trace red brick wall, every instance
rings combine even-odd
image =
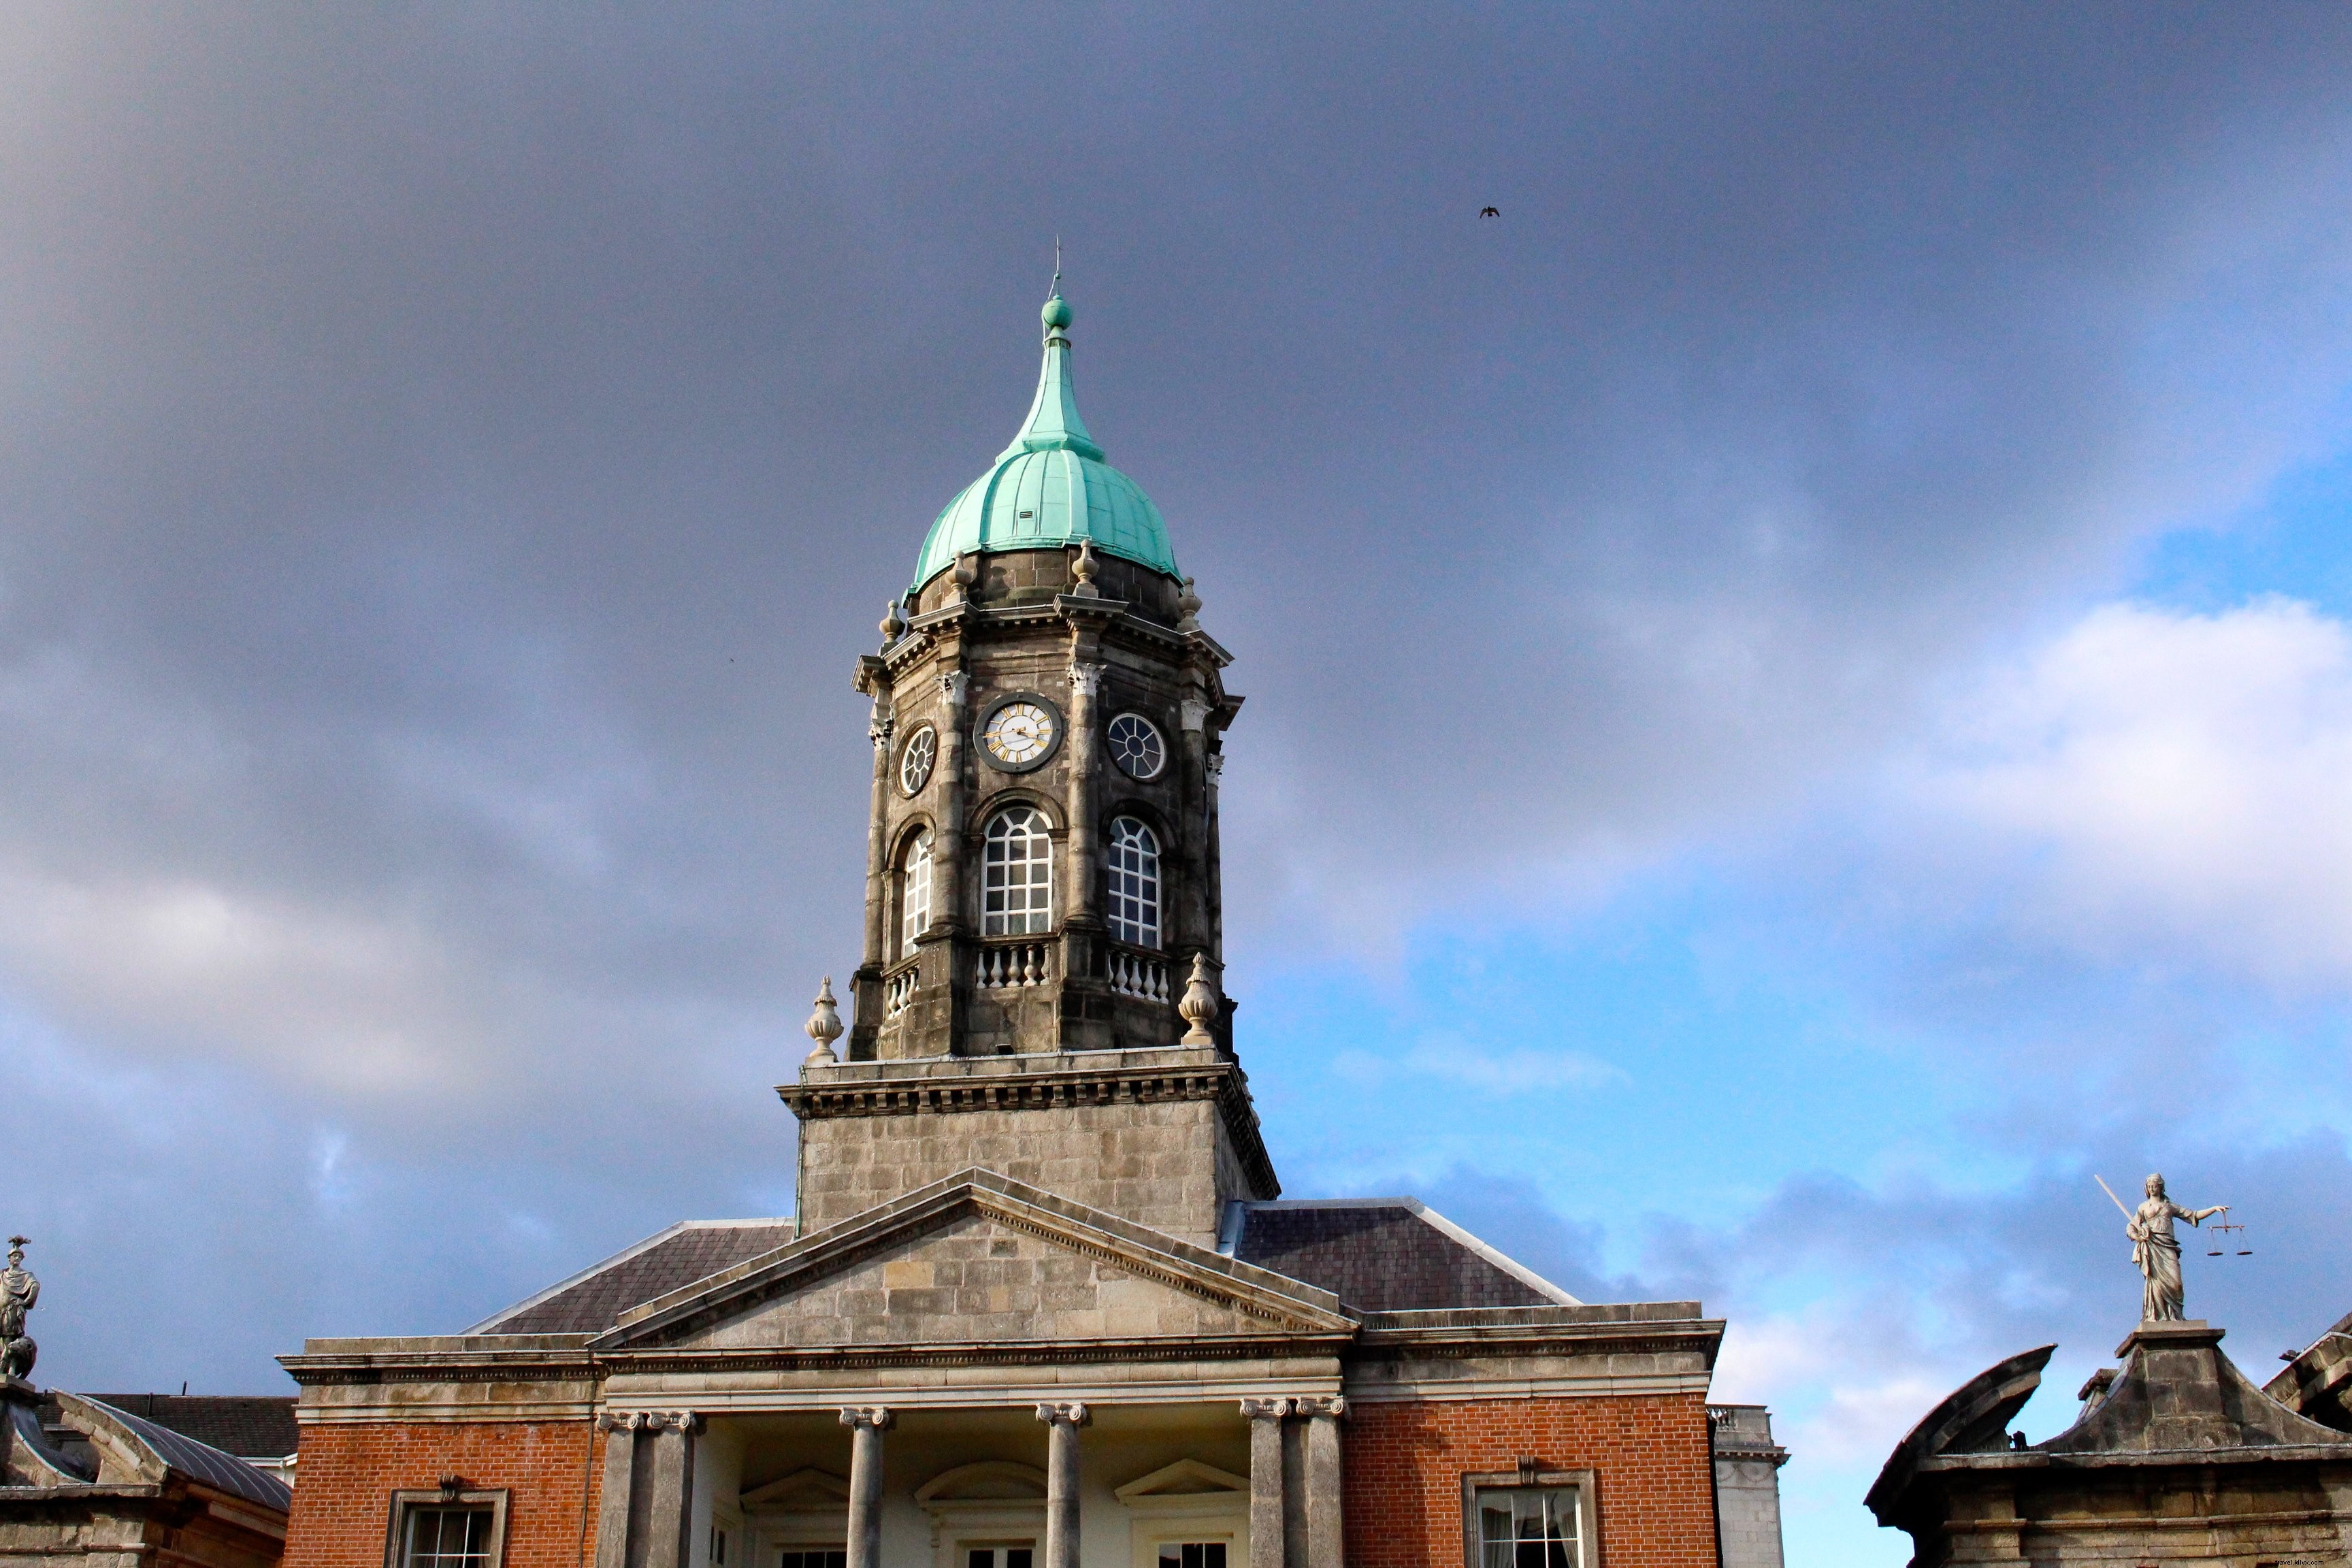
[[[1463,1568],[1462,1486],[1465,1472],[1512,1472],[1521,1456],[1536,1457],[1545,1469],[1590,1469],[1595,1472],[1601,1553],[1586,1561],[1612,1568],[1716,1568],[1711,1466],[1704,1396],[1695,1394],[1431,1403],[1352,1403],[1342,1425],[1348,1568]]]
[[[592,1553],[596,1490],[601,1480],[603,1438],[586,1420],[541,1423],[393,1423],[310,1426],[301,1430],[295,1494],[282,1568],[383,1568],[392,1494],[396,1490],[435,1489],[443,1477],[461,1476],[469,1488],[508,1489],[506,1568],[576,1568],[581,1562],[583,1497]]]

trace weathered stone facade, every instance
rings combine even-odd
[[[1757,1405],[1717,1405],[1710,1407],[1718,1531],[1723,1568],[1783,1568],[1783,1545],[1777,1472],[1789,1454],[1773,1440],[1769,1410]]]
[[[2081,1392],[2082,1410],[2072,1427],[2044,1443],[2023,1447],[2008,1425],[2034,1392],[2054,1346],[2042,1346],[1995,1365],[1937,1405],[1895,1451],[1867,1499],[1882,1525],[1902,1528],[1914,1538],[1916,1568],[1990,1563],[2064,1565],[2237,1564],[2302,1568],[2344,1563],[2352,1553],[2352,1436],[2305,1418],[2254,1387],[2218,1348],[2223,1332],[2201,1321],[2143,1322],[2118,1348],[2121,1366],[2095,1374]]]
[[[152,1563],[163,1568],[275,1568],[283,1553],[290,1497],[284,1484],[228,1455],[91,1400],[62,1392],[48,1395],[57,1426],[46,1430],[40,1421],[41,1397],[20,1381],[9,1378],[0,1389],[0,1564],[48,1568],[119,1568],[125,1563]]]
[[[858,665],[857,688],[872,699],[875,749],[864,959],[856,975],[851,1060],[1166,1046],[1185,1031],[1176,1009],[1196,953],[1222,968],[1216,780],[1223,732],[1242,704],[1222,688],[1226,652],[1180,612],[1180,584],[1115,556],[1089,557],[1081,581],[1076,549],[991,554],[968,586],[946,575],[923,589],[903,634]],[[1049,931],[991,932],[984,904],[985,834],[1000,811],[1023,805],[1042,812],[1052,841],[1054,919]],[[1119,940],[1106,921],[1103,858],[1107,828],[1121,817],[1141,821],[1157,839],[1161,920],[1156,942]],[[1014,772],[992,760],[982,731],[999,702],[1013,696],[1036,702],[1054,717],[1054,738],[1045,761]],[[1133,713],[1150,721],[1164,751],[1153,775],[1139,778],[1115,766],[1101,732],[1116,717]],[[929,849],[929,921],[909,931],[910,861],[920,845]],[[1230,1023],[1221,1015],[1210,1026],[1220,1043],[1230,1045]],[[908,748],[934,759],[924,773],[909,767]]]
[[[1229,1202],[1273,1197],[1278,1189],[1239,1066],[1215,1048],[1168,1048],[1045,1058],[942,1058],[815,1066],[779,1091],[799,1119],[803,1223],[819,1229],[970,1166],[994,1171],[1202,1245],[1213,1245]]]

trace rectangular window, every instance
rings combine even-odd
[[[1227,1568],[1227,1549],[1224,1542],[1163,1542],[1159,1549],[1159,1568]]]
[[[407,1537],[404,1555],[404,1568],[488,1568],[492,1510],[487,1507],[456,1506],[452,1507],[415,1507],[409,1510]]]
[[[1488,1488],[1476,1490],[1478,1568],[1582,1568],[1580,1489],[1573,1487]]]
[[[782,1551],[777,1568],[846,1568],[846,1548],[793,1548]]]
[[[1025,1546],[972,1547],[967,1550],[964,1568],[1032,1568],[1033,1548]]]
[[[501,1568],[507,1495],[503,1489],[471,1490],[460,1483],[440,1490],[394,1492],[385,1554],[385,1568]]]

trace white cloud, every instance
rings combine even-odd
[[[2352,629],[2303,604],[2270,598],[2213,616],[2136,605],[2105,605],[1958,712],[1942,752],[1912,783],[1933,813],[1958,828],[1963,851],[1990,841],[2006,866],[2026,865],[2024,894],[2009,917],[2034,936],[2098,961],[2163,959],[2295,984],[2352,977]]]

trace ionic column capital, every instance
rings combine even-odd
[[[648,1414],[645,1424],[654,1430],[674,1430],[681,1434],[690,1436],[700,1432],[705,1425],[704,1418],[698,1413],[688,1410]]]
[[[1244,1419],[1255,1421],[1266,1420],[1280,1420],[1292,1413],[1295,1402],[1287,1397],[1244,1398],[1239,1403],[1240,1413]]]
[[[1294,1401],[1294,1411],[1298,1415],[1326,1419],[1337,1419],[1346,1416],[1349,1406],[1343,1395],[1299,1397]]]
[[[870,1428],[877,1431],[887,1429],[893,1423],[893,1414],[887,1407],[877,1406],[843,1407],[839,1411],[839,1421],[844,1426],[853,1428]]]
[[[1083,1426],[1089,1424],[1092,1415],[1084,1403],[1069,1402],[1066,1403],[1041,1403],[1035,1406],[1035,1419],[1049,1426],[1066,1425],[1072,1426]]]
[[[644,1412],[604,1411],[598,1413],[594,1422],[599,1429],[606,1432],[633,1431],[640,1430],[649,1424],[649,1415]]]

